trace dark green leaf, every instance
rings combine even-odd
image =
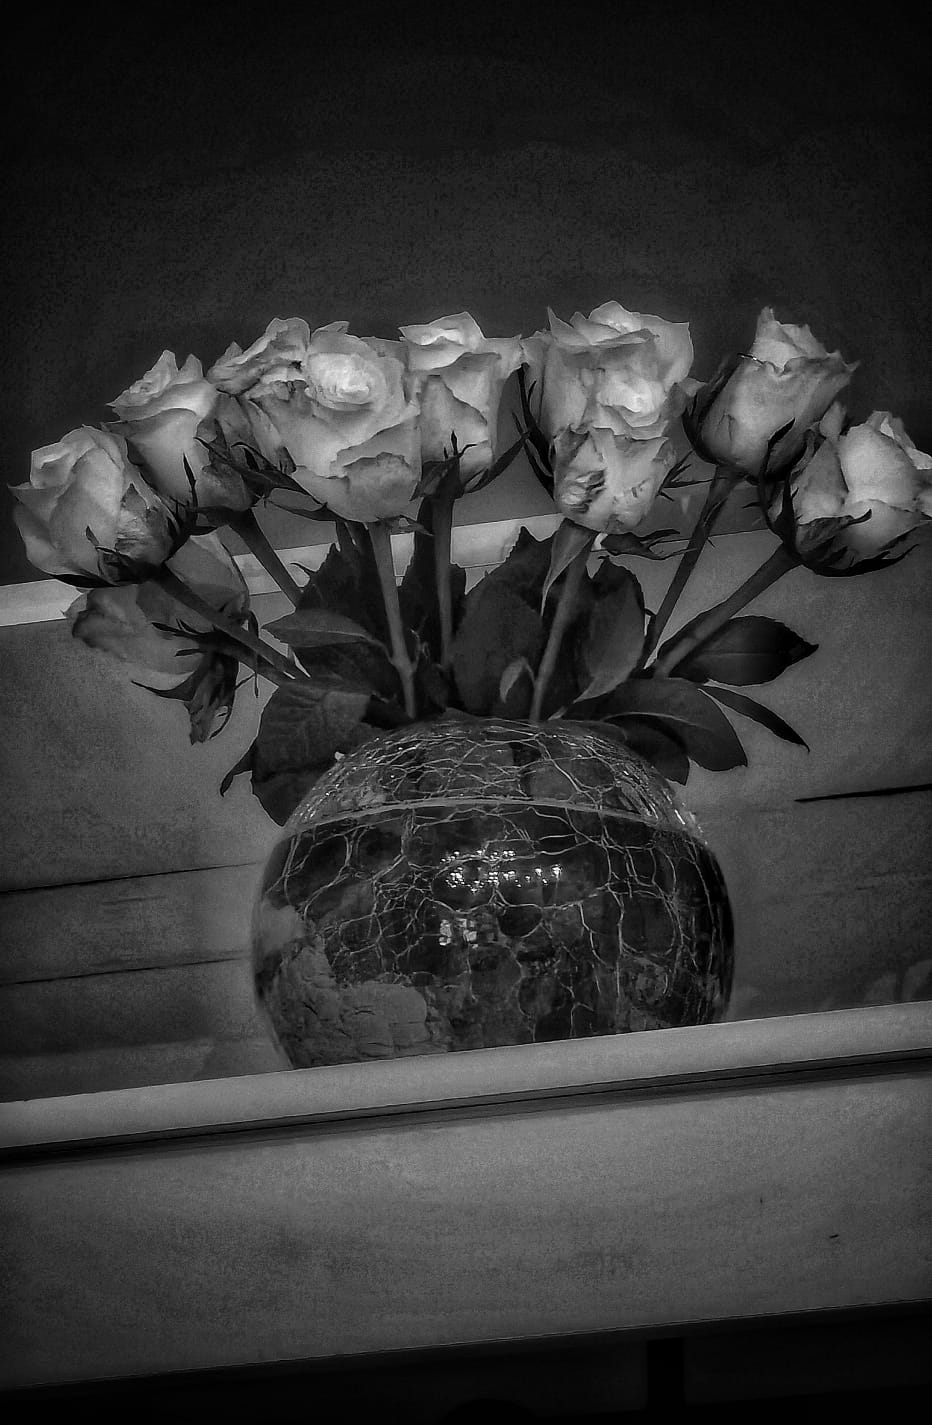
[[[424,710],[429,715],[445,711],[448,707],[451,691],[449,679],[439,665],[425,658],[421,658],[415,668],[415,684],[418,708]]]
[[[378,643],[371,633],[346,615],[321,608],[299,608],[293,612],[265,626],[267,631],[280,641],[291,647],[311,648],[342,643],[362,641],[372,643]]]
[[[249,764],[254,792],[267,812],[281,824],[321,773],[331,766],[336,752],[350,752],[374,735],[376,729],[364,722],[370,699],[366,693],[330,686],[296,683],[274,691],[261,717],[259,733],[253,745]],[[247,768],[238,764],[224,780],[227,787],[232,776]]]
[[[400,680],[384,648],[380,644],[358,642],[336,645],[295,649],[296,654],[303,668],[318,681],[330,685],[343,686],[354,691],[363,692],[400,704],[402,696]]]
[[[535,667],[545,642],[543,623],[537,612],[508,584],[489,575],[467,598],[462,619],[452,646],[452,667],[461,703],[469,712],[479,715],[487,714],[497,702],[502,674],[516,659],[524,658]]]
[[[647,718],[625,717],[620,724],[628,745],[666,777],[681,784],[686,784],[689,774],[689,756],[684,745],[670,730],[670,725]]]
[[[534,672],[527,659],[522,657],[515,660],[505,669],[500,679],[498,699],[493,708],[494,715],[514,719],[524,719],[529,715],[533,698],[534,684]]]
[[[371,549],[361,542],[346,550],[332,545],[323,563],[317,571],[309,572],[308,580],[301,592],[298,610],[317,609],[344,616],[358,624],[384,645],[388,645],[388,630],[378,573]]]
[[[628,677],[638,663],[644,646],[645,616],[643,596],[639,582],[629,570],[604,561],[592,582],[596,595],[581,644],[580,667],[582,690],[577,696],[580,701],[600,697]]]
[[[465,598],[464,614],[471,602],[478,601],[481,591],[493,586],[507,587],[527,604],[533,610],[537,611],[541,605],[540,593],[550,565],[551,553],[554,535],[538,542],[526,528],[522,527],[512,548],[503,562],[485,576]]]
[[[220,784],[220,795],[225,796],[236,776],[252,772],[256,745],[254,741],[237,762],[227,771]]]
[[[711,685],[705,690],[727,707],[757,722],[782,739],[809,750],[808,745],[800,735],[772,710],[745,695],[737,693],[730,689]]]
[[[596,533],[565,518],[552,538],[550,563],[542,589],[539,608],[543,612],[549,592],[555,582],[584,550],[591,548]]]
[[[747,764],[746,755],[730,723],[715,702],[690,682],[677,678],[635,678],[623,683],[610,694],[603,716],[612,720],[633,716],[659,721],[665,731],[682,743],[692,760],[711,770],[726,770]]]
[[[818,646],[807,642],[781,622],[762,616],[746,616],[731,619],[676,665],[676,675],[700,683],[710,680],[741,686],[771,681],[791,666],[814,653]],[[699,620],[694,620],[675,636],[690,632]],[[673,639],[659,649],[659,657],[672,646]]]
[[[336,751],[349,751],[371,734],[361,728],[369,699],[365,693],[305,683],[296,683],[276,689],[263,711],[256,743],[255,770],[261,778],[285,770],[292,770],[331,761]]]

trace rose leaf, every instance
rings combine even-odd
[[[671,730],[670,726],[649,718],[626,717],[620,725],[624,733],[625,740],[630,747],[652,765],[664,776],[680,784],[686,784],[689,774],[689,756],[683,743]]]
[[[542,621],[534,608],[524,601],[516,591],[500,581],[485,579],[466,601],[463,616],[452,646],[452,669],[462,705],[467,711],[479,715],[486,715],[497,702],[502,676],[512,663],[523,658],[535,667],[543,647],[544,633]]]
[[[580,661],[583,685],[578,701],[594,699],[608,692],[629,676],[637,664],[643,651],[645,631],[645,613],[643,596],[639,582],[630,571],[605,561],[592,582],[596,595],[582,642]]]
[[[731,724],[714,701],[688,681],[677,678],[634,678],[623,683],[611,693],[603,716],[612,721],[633,716],[659,722],[663,730],[681,742],[692,760],[710,770],[721,771],[747,765],[747,757]]]
[[[808,745],[798,733],[772,710],[745,695],[737,693],[728,688],[722,688],[710,685],[705,691],[724,705],[741,714],[757,722],[782,739],[810,750]]]
[[[280,641],[291,647],[312,648],[340,643],[367,642],[373,644],[380,643],[364,627],[345,615],[321,608],[302,608],[265,626],[267,632]]]
[[[308,572],[308,580],[301,592],[297,611],[317,609],[343,615],[360,625],[382,643],[387,643],[388,631],[378,574],[371,549],[364,546],[354,546],[352,559],[337,546],[332,546],[319,570]]]
[[[549,592],[554,583],[566,570],[573,561],[581,552],[592,544],[594,537],[593,532],[566,518],[557,529],[552,542],[550,563],[541,593],[540,610],[542,614]]]
[[[332,760],[335,751],[348,752],[372,735],[372,729],[362,725],[370,698],[365,692],[311,683],[293,683],[276,689],[263,711],[256,743],[254,770],[263,778],[284,770],[294,770]]]
[[[503,672],[499,684],[498,699],[492,711],[494,715],[514,719],[524,719],[529,715],[532,703],[534,687],[534,671],[526,658],[521,657],[514,660]]]
[[[731,619],[676,665],[676,675],[701,684],[709,680],[741,686],[771,681],[791,666],[814,654],[818,646],[809,643],[784,624],[771,618],[756,615]],[[695,620],[676,635],[677,640],[690,631],[699,620]],[[676,640],[671,640],[659,650],[659,656],[674,645]]]

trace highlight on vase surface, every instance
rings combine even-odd
[[[81,591],[67,614],[74,636],[182,712],[193,743],[222,733],[242,685],[272,684],[252,743],[221,782],[221,793],[241,774],[282,833],[266,872],[256,933],[258,989],[293,1063],[313,1063],[706,1022],[724,1012],[732,968],[728,903],[714,859],[667,783],[686,784],[692,764],[723,773],[747,765],[739,730],[747,718],[803,754],[805,739],[748,686],[765,685],[818,652],[815,641],[747,606],[790,570],[833,581],[886,569],[907,555],[932,518],[932,462],[888,410],[854,422],[844,407],[856,364],[764,307],[747,350],[732,351],[708,380],[695,379],[689,323],[629,310],[615,300],[526,336],[488,337],[467,311],[400,328],[400,337],[354,336],[342,320],[312,329],[304,318],[275,319],[246,350],[234,342],[208,367],[167,350],[110,404],[116,419],[78,428],[33,453],[29,480],[14,487],[17,523],[33,564]],[[523,529],[505,559],[472,588],[450,554],[458,500],[496,480],[518,459],[527,461],[561,523],[542,541]],[[756,531],[770,540],[763,562],[715,605],[678,624],[676,608],[698,562],[714,558],[727,536]],[[330,548],[316,572],[285,567],[262,525],[270,507],[319,522]],[[293,609],[261,627],[224,531],[242,539]],[[636,570],[647,559],[673,569],[656,608],[648,608]],[[391,543],[393,533],[413,534],[411,556],[399,580]]]

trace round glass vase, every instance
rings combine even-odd
[[[257,992],[290,1064],[302,1068],[709,1023],[721,1018],[727,1006],[733,967],[731,915],[723,877],[695,822],[660,773],[613,738],[571,723],[460,719],[421,723],[373,738],[322,776],[288,821],[265,869],[254,923],[254,967]]]

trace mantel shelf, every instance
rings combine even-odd
[[[266,1130],[323,1130],[350,1121],[400,1120],[422,1114],[469,1110],[496,1113],[522,1108],[567,1106],[604,1097],[613,1102],[647,1094],[657,1098],[731,1091],[743,1085],[775,1085],[786,1080],[818,1082],[859,1073],[887,1073],[932,1062],[932,1001],[755,1020],[667,1031],[396,1059],[389,1061],[152,1086],[0,1104],[0,1160],[164,1142],[169,1138],[225,1135]]]
[[[3,1106],[0,1205],[3,1214],[8,1344],[0,1384],[18,1386],[291,1361],[313,1362],[486,1343],[555,1340],[911,1304],[932,1298],[927,1216],[932,1144],[932,1003],[924,1002],[600,1039],[29,1101]]]

